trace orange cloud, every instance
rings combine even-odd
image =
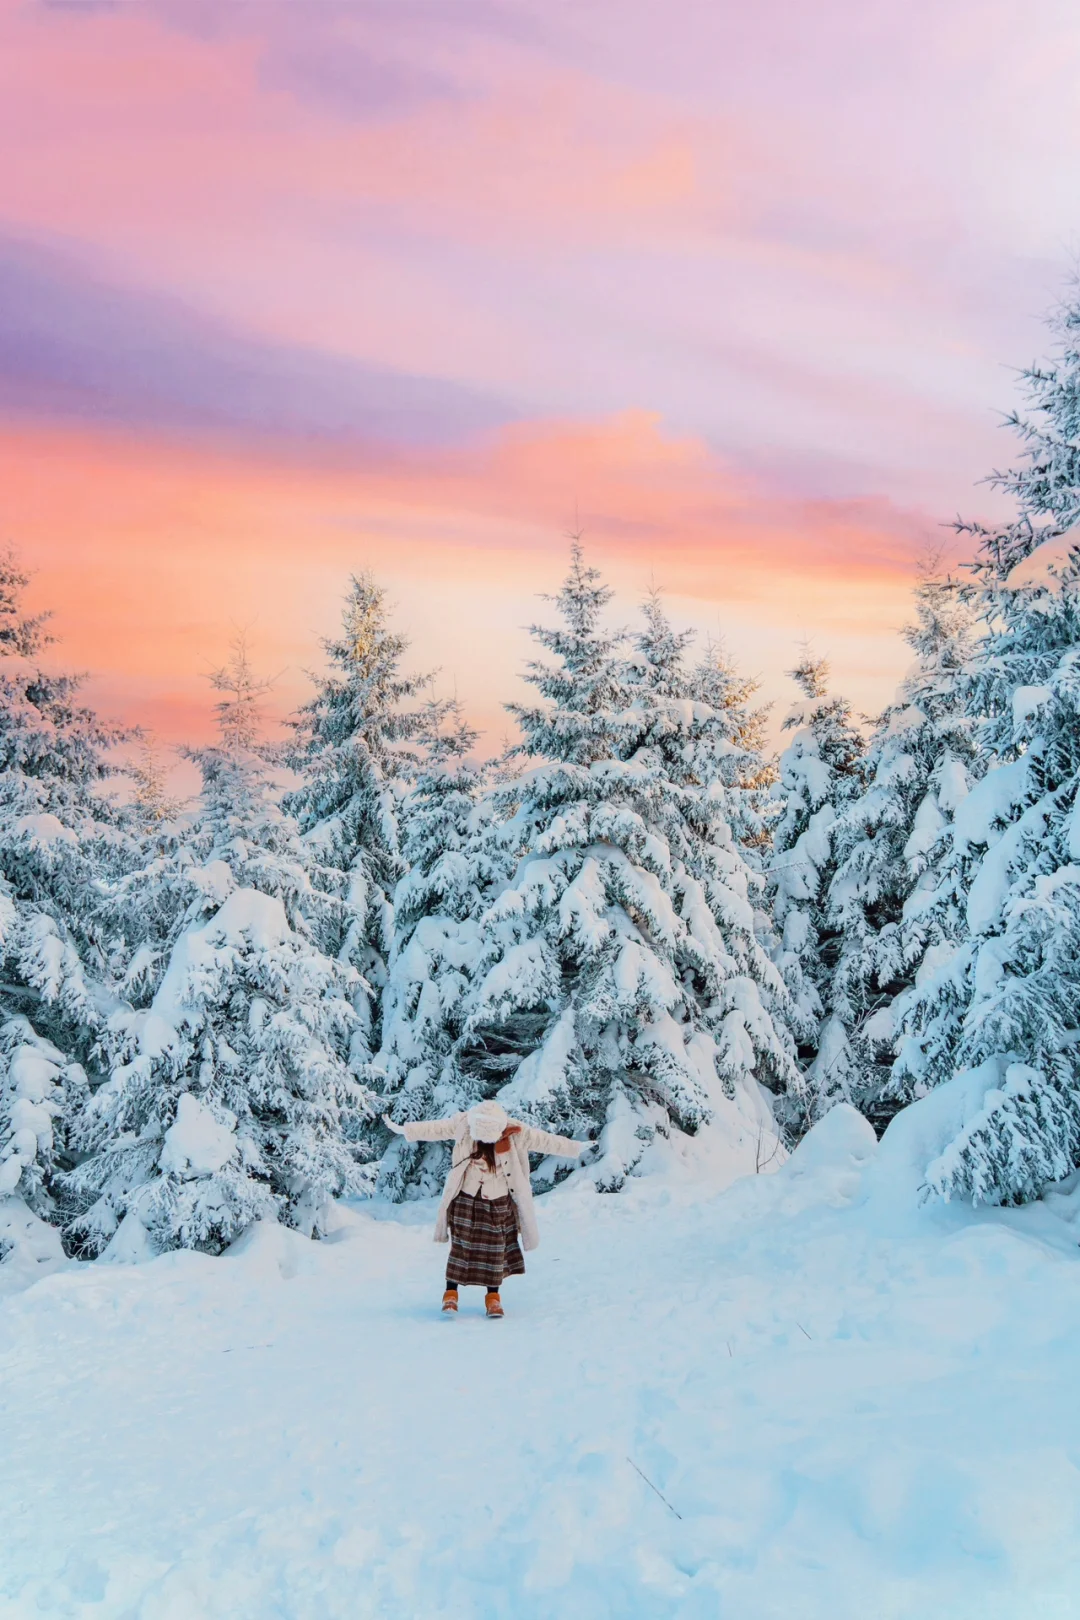
[[[628,413],[599,423],[537,423],[504,432],[480,451],[398,460],[374,467],[271,465],[93,433],[6,430],[0,437],[0,485],[5,491],[4,530],[38,572],[34,599],[56,608],[64,661],[92,669],[94,695],[108,710],[150,723],[164,738],[205,737],[211,716],[205,672],[221,658],[233,629],[247,625],[261,667],[281,675],[274,704],[281,715],[306,691],[303,670],[319,664],[318,636],[331,632],[347,574],[369,565],[391,585],[421,666],[441,665],[479,721],[498,737],[503,726],[498,703],[511,694],[528,647],[522,627],[538,615],[537,592],[555,587],[565,562],[565,536],[577,510],[589,550],[622,593],[618,616],[625,619],[652,577],[666,588],[684,621],[724,630],[741,661],[765,672],[776,694],[795,639],[812,633],[868,709],[886,699],[905,655],[888,637],[905,616],[912,558],[927,532],[918,518],[880,503],[790,502],[734,478],[698,442],[666,436],[654,415]]]

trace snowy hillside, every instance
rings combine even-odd
[[[443,1251],[431,1244],[429,1204],[344,1208],[330,1240],[316,1245],[275,1225],[256,1226],[222,1259],[178,1251],[141,1265],[65,1263],[0,1304],[2,1417],[0,1616],[132,1620],[356,1620],[360,1617],[535,1620],[717,1620],[1028,1620],[1074,1616],[1080,1563],[1080,1409],[1074,1395],[1080,1280],[1069,1197],[1016,1212],[913,1211],[912,1167],[942,1133],[941,1098],[910,1108],[876,1148],[870,1128],[848,1107],[833,1110],[782,1168],[717,1191],[722,1164],[659,1165],[616,1197],[598,1195],[581,1177],[539,1201],[543,1244],[506,1288],[507,1320],[488,1323],[471,1291],[456,1322],[437,1314]]]

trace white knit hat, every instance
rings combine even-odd
[[[467,1111],[467,1119],[470,1135],[474,1141],[490,1143],[498,1141],[506,1129],[510,1119],[505,1111],[497,1101],[491,1099],[478,1104]]]

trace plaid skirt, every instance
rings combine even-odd
[[[525,1266],[518,1239],[517,1212],[511,1196],[491,1200],[459,1193],[450,1204],[448,1212],[451,1245],[446,1274],[448,1279],[462,1285],[498,1287],[506,1276],[525,1273]]]

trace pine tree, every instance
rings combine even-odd
[[[1021,376],[1029,413],[1009,412],[1005,421],[1025,447],[1018,466],[992,474],[989,484],[1014,498],[1017,513],[1011,521],[996,525],[959,520],[954,527],[975,540],[983,572],[999,581],[1046,540],[1066,533],[1080,521],[1080,281],[1078,277],[1047,323],[1056,342],[1048,360],[1023,369]]]
[[[784,988],[754,930],[753,877],[725,819],[725,789],[712,768],[731,743],[730,716],[695,699],[694,678],[682,670],[686,639],[673,635],[654,600],[630,661],[623,656],[625,636],[605,633],[601,618],[611,594],[574,544],[569,574],[555,600],[563,623],[531,632],[554,661],[530,663],[527,678],[546,702],[510,706],[523,735],[520,753],[534,764],[497,794],[496,847],[514,857],[514,875],[481,919],[481,968],[457,1062],[487,1095],[496,1088],[507,1109],[566,1134],[601,1134],[593,1173],[600,1187],[615,1190],[639,1162],[649,1139],[676,1126],[692,1131],[709,1119],[718,1097],[760,1079],[784,1085],[792,1073],[790,1047],[772,1015]]]
[[[399,801],[419,763],[413,746],[425,723],[422,711],[405,707],[430,683],[431,676],[412,677],[401,674],[400,663],[409,645],[407,638],[389,630],[385,591],[367,573],[353,578],[345,603],[342,636],[324,643],[332,668],[294,724],[294,740],[285,757],[304,778],[303,785],[285,799],[285,807],[298,822],[314,858],[317,884],[344,902],[339,935],[324,940],[325,949],[355,966],[375,992],[360,1012],[369,1055],[379,1048],[381,999],[393,944],[392,893],[404,870],[398,826]]]
[[[676,952],[680,981],[690,995],[690,1016],[716,1041],[715,1068],[728,1095],[750,1074],[781,1096],[801,1089],[791,1025],[794,1011],[785,983],[773,964],[776,944],[768,911],[762,856],[768,846],[775,770],[762,755],[767,710],[751,706],[757,683],[740,676],[721,646],[708,644],[698,665],[687,669],[685,659],[693,634],[673,635],[656,592],[644,605],[645,629],[632,638],[644,677],[630,710],[640,717],[640,733],[623,741],[637,759],[655,761],[659,779],[653,814],[669,846],[674,866],[677,910],[688,931]],[[703,929],[702,903],[713,921]]]
[[[930,563],[915,591],[917,620],[902,633],[917,658],[896,699],[878,720],[861,769],[866,786],[840,810],[830,830],[834,871],[827,894],[827,920],[838,939],[838,957],[829,981],[830,1007],[843,1026],[855,1063],[849,1080],[852,1100],[880,1125],[910,1096],[905,1082],[893,1083],[892,1067],[903,1004],[928,953],[956,934],[956,906],[939,868],[950,847],[949,832],[953,816],[980,769],[968,706],[968,674],[978,642],[972,590],[950,577],[939,577]]]
[[[402,856],[408,868],[394,894],[394,941],[383,1004],[381,1048],[371,1072],[388,1104],[387,1112],[398,1123],[446,1116],[479,1100],[475,1084],[459,1070],[455,1060],[480,952],[479,920],[491,902],[493,884],[504,866],[489,835],[493,804],[485,789],[485,772],[468,763],[478,734],[462,720],[458,703],[428,703],[423,736],[427,762],[401,807]],[[448,1153],[447,1144],[411,1144],[394,1135],[380,1165],[379,1191],[387,1197],[429,1196],[442,1185]]]
[[[921,1090],[974,1070],[988,1081],[984,1104],[927,1170],[927,1187],[938,1194],[994,1203],[1030,1200],[1049,1182],[1066,1176],[1080,1161],[1080,1092],[1076,1029],[1080,986],[1080,548],[1066,565],[1049,569],[1042,580],[990,588],[985,609],[990,632],[973,669],[968,707],[982,717],[981,740],[991,767],[962,802],[953,819],[950,859],[943,865],[942,884],[965,900],[962,930],[941,948],[905,1012],[906,1041],[896,1067]]]
[[[984,589],[982,613],[988,631],[968,684],[968,705],[988,767],[955,814],[933,910],[953,923],[941,945],[933,948],[903,1011],[904,1039],[895,1069],[916,1094],[963,1075],[971,1092],[984,1085],[984,1102],[927,1171],[927,1192],[991,1202],[1016,1202],[1035,1197],[1046,1183],[1071,1173],[1080,1160],[1080,1112],[1076,1037],[1080,927],[1080,813],[1077,809],[1080,630],[1080,556],[1074,531],[1080,512],[1080,299],[1075,288],[1050,321],[1057,340],[1055,355],[1023,373],[1032,414],[1008,418],[1026,448],[1020,467],[990,480],[1016,499],[1016,519],[1003,525],[957,524],[980,541],[975,571]]]
[[[140,736],[137,757],[128,767],[128,773],[134,785],[132,804],[135,823],[145,836],[153,838],[159,835],[165,825],[175,820],[181,811],[181,804],[169,790],[167,771],[152,735],[145,732]]]
[[[48,615],[27,616],[21,602],[29,578],[11,553],[0,556],[0,949],[4,961],[0,990],[0,1193],[20,1195],[39,1218],[58,1221],[58,1176],[70,1162],[69,1125],[87,1090],[87,1073],[101,1023],[111,1004],[106,984],[116,946],[115,930],[103,901],[103,883],[130,859],[132,846],[122,812],[104,791],[117,771],[109,753],[125,734],[108,726],[78,700],[81,677],[44,671],[39,659],[52,640],[46,629]]]
[[[722,747],[717,748],[710,767],[715,773],[713,780],[725,790],[725,811],[732,833],[755,869],[763,869],[766,853],[771,849],[773,824],[777,817],[777,803],[771,791],[779,776],[775,764],[765,753],[769,706],[753,705],[759,683],[740,674],[722,644],[709,641],[691,679],[694,700],[702,702],[726,718],[727,734]]]
[[[156,926],[178,910],[159,951],[151,949],[153,925],[139,949],[139,1000],[110,1016],[104,1038],[111,1061],[110,1078],[87,1100],[75,1136],[86,1157],[65,1179],[81,1208],[70,1234],[83,1253],[98,1253],[126,1215],[138,1222],[156,1250],[185,1247],[218,1251],[255,1219],[276,1217],[305,1232],[323,1231],[329,1199],[367,1186],[360,1135],[374,1108],[357,1075],[367,1050],[356,1046],[358,975],[352,966],[323,954],[317,940],[340,924],[341,902],[313,887],[309,855],[295,822],[284,811],[258,739],[260,698],[266,687],[254,678],[241,643],[228,667],[215,675],[219,745],[193,752],[204,779],[203,799],[187,844],[156,862],[145,905]]]
[[[780,760],[780,780],[775,791],[783,810],[775,826],[769,870],[774,892],[774,911],[782,935],[777,960],[793,1001],[792,1019],[805,1078],[799,1095],[792,1093],[787,1124],[797,1132],[805,1129],[839,1100],[849,1101],[858,1068],[842,1020],[832,1007],[831,981],[839,954],[839,935],[827,916],[828,894],[836,865],[833,843],[834,822],[861,789],[863,745],[847,699],[828,695],[828,662],[813,658],[807,648],[791,675],[804,695],[785,718],[784,729],[794,733]]]

